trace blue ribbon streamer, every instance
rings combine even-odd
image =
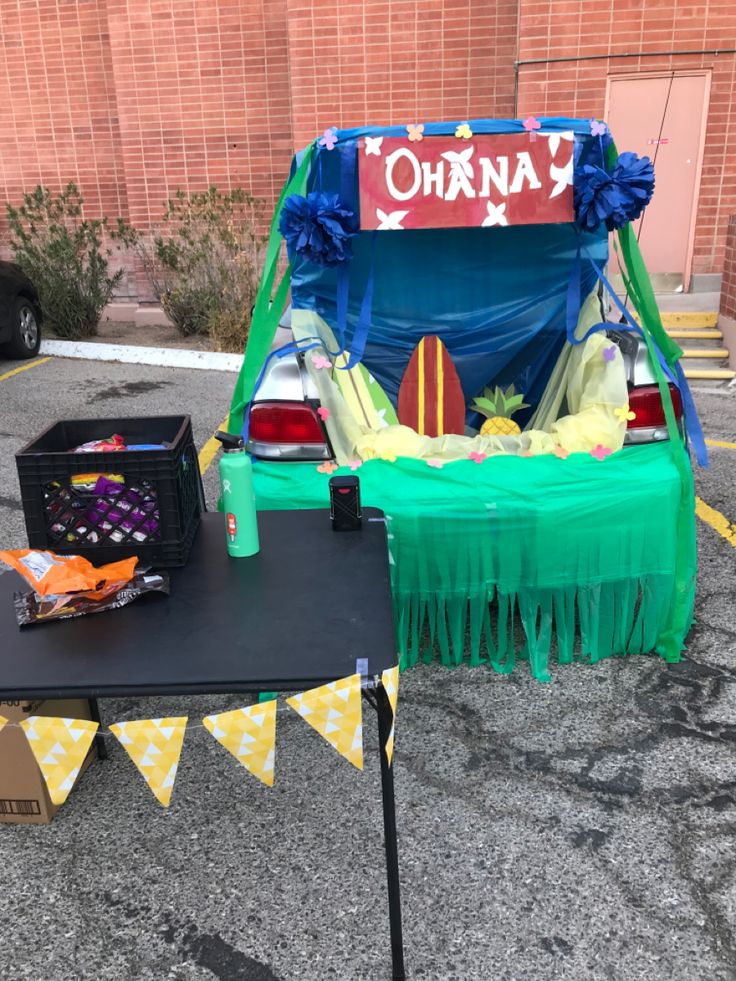
[[[290,342],[270,352],[266,358],[254,385],[253,394],[249,402],[245,404],[243,415],[244,422],[241,432],[245,444],[247,444],[249,433],[249,411],[259,388],[262,383],[270,363],[292,354],[305,352],[320,346],[322,342],[318,337],[307,337],[297,341]]]
[[[685,434],[686,444],[692,448],[699,466],[704,469],[708,467],[708,453],[702,428],[688,383],[681,365],[677,361],[674,374],[655,340],[651,337],[652,345],[665,375],[680,391],[685,421]],[[610,325],[602,322],[594,325],[579,340],[575,335],[579,311],[581,307],[580,287],[581,277],[581,247],[579,243],[568,284],[566,318],[567,338],[569,342],[575,345],[582,343],[593,333],[609,329]],[[630,330],[636,332],[643,338],[643,330],[623,304],[605,275],[591,255],[585,249],[585,255],[625,320],[625,324],[616,325],[616,330]]]

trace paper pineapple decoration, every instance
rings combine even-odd
[[[523,400],[523,395],[515,392],[515,386],[511,385],[504,391],[497,385],[494,390],[489,387],[483,390],[483,395],[474,400],[472,408],[487,417],[480,430],[481,435],[519,435],[521,431],[519,425],[510,417],[516,412],[529,406]]]

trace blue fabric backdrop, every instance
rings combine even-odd
[[[439,335],[453,358],[468,402],[488,384],[515,384],[535,407],[564,341],[566,329],[566,291],[579,240],[572,224],[475,228],[414,230],[359,233],[353,241],[353,258],[349,266],[345,341],[350,347],[369,277],[373,276],[373,296],[370,328],[363,360],[394,402],[411,353],[423,335]],[[319,150],[310,178],[309,190],[334,191],[358,215],[357,142],[362,135],[404,136],[405,126],[338,131],[338,144],[334,151]],[[292,306],[317,311],[337,334],[338,324],[337,300],[339,272],[292,256]],[[589,120],[541,119],[544,130],[575,131],[578,153],[595,152],[598,141],[591,138]],[[608,259],[607,232],[603,230],[582,235],[580,241],[600,265]],[[473,121],[469,124],[475,133],[524,132],[521,121]],[[584,264],[581,296],[585,297],[597,280],[588,262]],[[425,125],[425,136],[454,133],[455,123]]]

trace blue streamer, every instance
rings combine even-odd
[[[668,380],[679,389],[681,397],[685,422],[685,433],[686,445],[691,446],[699,466],[706,469],[709,465],[707,448],[702,428],[687,380],[678,360],[673,373],[656,341],[652,336],[651,341],[658,360]],[[571,274],[567,296],[567,339],[574,344],[580,344],[594,332],[608,329],[609,325],[605,323],[593,325],[580,340],[575,338],[575,330],[577,326],[577,315],[574,310],[580,308],[581,248],[579,245]],[[618,296],[600,267],[586,249],[586,257],[627,323],[616,325],[617,330],[630,330],[636,332],[643,338],[644,332],[640,325],[635,321]],[[577,307],[573,306],[577,299]]]
[[[349,363],[351,367],[362,360],[371,324],[373,291],[374,287],[374,268],[377,234],[375,230],[372,234],[370,263],[365,291],[362,302],[358,321],[350,347],[350,356]]]
[[[249,432],[249,410],[262,383],[269,365],[274,359],[278,360],[289,355],[308,351],[321,345],[321,340],[317,337],[307,337],[297,341],[292,341],[270,352],[266,358],[254,384],[253,393],[249,402],[245,404],[243,417],[244,421],[241,433],[243,440],[247,444]]]

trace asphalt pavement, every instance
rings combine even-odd
[[[712,528],[714,512],[736,520],[736,391],[696,394],[707,437],[735,446],[711,447],[711,468],[697,474],[698,494],[715,511],[698,523],[700,562],[697,610],[686,659],[672,667],[649,655],[555,668],[551,685],[534,682],[523,664],[507,677],[482,668],[415,667],[401,678],[395,771],[408,978],[429,981],[639,981],[725,981],[736,978],[736,643],[734,570],[736,535],[727,520]],[[360,774],[292,713],[280,712],[277,783],[270,791],[246,774],[203,730],[188,732],[171,808],[161,809],[119,745],[111,745],[109,761],[92,765],[50,826],[0,826],[0,979],[202,981],[375,981],[391,977],[375,720],[366,716],[366,769]],[[0,544],[10,548],[26,544],[13,453],[53,419],[189,412],[201,447],[226,415],[234,374],[52,359],[7,378],[15,363],[0,364]],[[193,718],[242,704],[242,697],[118,700],[102,705],[108,720],[186,714]],[[204,475],[210,505],[217,494],[216,463]]]

